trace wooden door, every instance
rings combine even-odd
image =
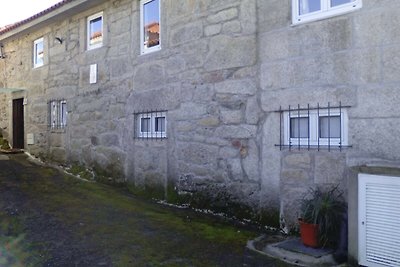
[[[24,147],[24,116],[23,99],[17,99],[13,100],[13,148],[19,149],[23,149]]]

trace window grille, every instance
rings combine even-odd
[[[48,103],[48,127],[51,129],[64,129],[67,125],[67,104],[65,100],[50,100]]]
[[[309,103],[305,108],[298,105],[293,107],[289,105],[287,109],[280,107],[277,112],[280,116],[280,138],[278,146],[280,150],[287,149],[291,150],[296,149],[298,150],[305,149],[309,150],[314,149],[318,150],[325,149],[329,151],[334,150],[341,150],[352,146],[348,144],[347,123],[347,110],[351,106],[344,106],[340,103],[336,106],[332,106],[329,102],[327,106],[322,106],[318,103],[316,107],[312,107]]]
[[[155,111],[137,112],[134,113],[135,121],[134,125],[135,131],[134,135],[135,139],[150,139],[154,140],[165,139],[167,138],[167,111],[159,111]]]

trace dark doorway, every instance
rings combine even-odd
[[[17,99],[13,100],[13,148],[19,149],[23,149],[24,147],[24,116],[23,99]]]

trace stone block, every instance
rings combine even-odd
[[[311,170],[312,166],[312,158],[310,153],[309,152],[299,153],[293,152],[291,153],[286,155],[283,159],[283,161],[285,165],[285,167],[298,169],[298,168],[302,169]]]
[[[175,111],[173,111],[174,117],[177,120],[182,120],[199,119],[203,118],[207,113],[207,106],[201,104],[197,104],[192,102],[185,102],[187,103],[182,103],[179,110]]]
[[[216,94],[215,99],[222,107],[233,110],[238,110],[245,106],[245,100],[242,96],[229,94]]]
[[[224,124],[238,124],[243,123],[243,112],[240,110],[221,110],[220,114],[221,118],[221,122]]]
[[[398,71],[400,66],[400,54],[399,56],[400,49],[397,45],[392,47],[388,47],[383,49],[383,53],[382,60],[383,64],[382,68],[383,76],[383,80],[386,82],[397,82],[400,80],[400,76]]]
[[[257,124],[259,121],[260,116],[261,112],[258,101],[258,97],[253,97],[249,98],[246,105],[245,116],[245,122],[249,124]]]
[[[234,148],[230,147],[224,147],[226,146],[222,147],[221,147],[219,151],[218,156],[222,158],[222,159],[233,158],[238,156],[239,154],[239,149]]]
[[[254,36],[236,37],[232,37],[220,35],[211,38],[210,43],[210,51],[206,58],[205,69],[208,71],[223,69],[234,68],[248,66],[252,65],[256,63],[256,44]]]
[[[220,121],[218,117],[209,116],[199,120],[198,123],[199,125],[209,127],[214,127],[219,125],[220,123]]]
[[[215,132],[216,135],[225,138],[235,138],[242,139],[251,138],[255,137],[257,129],[257,126],[252,125],[248,125],[242,124],[244,125],[239,125],[235,126],[231,125],[227,125],[218,127]]]
[[[247,156],[245,156],[242,160],[243,168],[246,175],[249,180],[254,181],[260,181],[261,177],[260,176],[260,169],[259,162],[260,164],[259,151],[258,146],[254,140],[249,140],[247,147],[246,146],[247,152]]]
[[[113,33],[114,35],[118,35],[122,33],[129,32],[131,24],[130,21],[130,16],[126,16],[119,18],[120,19],[114,21],[109,24],[109,32]]]
[[[242,30],[244,34],[252,34],[256,32],[257,28],[257,5],[256,1],[250,0],[242,0],[240,6],[240,21]]]
[[[178,154],[180,159],[185,161],[191,163],[199,165],[211,163],[216,162],[216,158],[218,154],[218,147],[216,146],[207,145],[199,143],[193,143],[185,144],[181,143],[183,144],[179,144]]]
[[[218,13],[211,15],[207,17],[207,22],[211,23],[209,24],[214,24],[233,19],[237,17],[238,15],[238,9],[234,7],[227,9],[218,12]]]
[[[230,179],[234,181],[242,181],[244,177],[243,176],[243,171],[242,167],[241,160],[236,158],[237,159],[227,159],[227,168],[228,174]]]
[[[165,79],[165,72],[163,64],[159,62],[150,62],[152,63],[147,63],[141,64],[137,67],[135,72],[134,73],[134,77],[135,85],[134,83],[135,90],[148,90],[154,87],[157,87],[163,84]]]
[[[223,33],[228,34],[240,33],[242,30],[240,21],[236,20],[232,20],[234,21],[230,21],[223,24],[222,29]]]
[[[314,182],[317,184],[342,184],[345,179],[346,173],[345,165],[346,167],[346,155],[342,153],[332,153],[319,153],[317,157],[315,157],[315,167]]]
[[[204,32],[205,36],[212,36],[220,33],[222,28],[222,25],[220,24],[212,24],[214,25],[209,25],[204,28]]]
[[[120,144],[119,139],[120,139],[118,135],[115,133],[107,133],[99,136],[99,144],[105,146],[119,146]]]
[[[309,172],[301,169],[283,169],[281,172],[281,182],[285,184],[305,185],[308,185],[312,183],[313,177]]]
[[[256,92],[257,88],[256,83],[254,80],[250,79],[245,79],[243,80],[228,80],[218,83],[215,84],[215,89],[216,93],[225,94],[237,94],[250,95],[254,95]]]
[[[174,28],[172,29],[171,34],[171,38],[170,42],[172,46],[181,44],[189,42],[193,42],[199,39],[203,36],[203,27],[201,21],[194,21],[196,22],[187,23],[180,27]]]

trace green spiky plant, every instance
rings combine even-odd
[[[341,225],[343,220],[343,216],[346,211],[346,205],[343,196],[343,192],[336,186],[325,189],[319,187],[315,188],[310,188],[306,195],[304,197],[301,202],[301,208],[302,218],[304,222],[318,225],[318,234],[319,244],[323,247],[336,247],[339,238]]]

